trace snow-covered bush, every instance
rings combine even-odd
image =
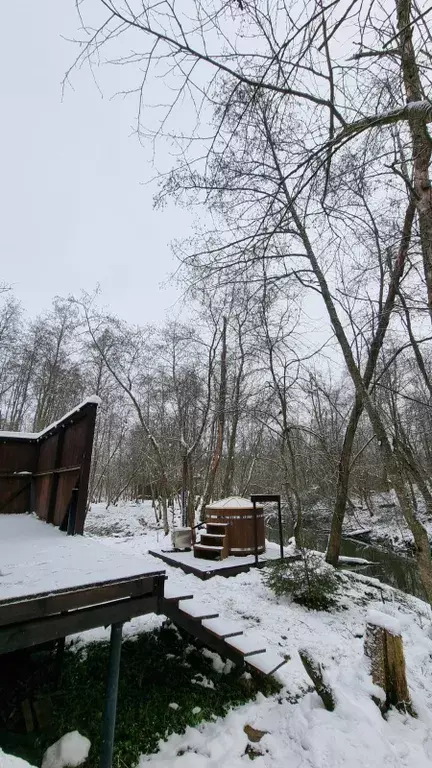
[[[262,573],[266,583],[277,596],[290,596],[293,601],[308,608],[319,610],[327,610],[335,604],[335,597],[338,591],[338,581],[337,576],[333,568],[325,562],[322,556],[314,552],[304,551],[300,560],[293,562],[277,560],[269,564]]]

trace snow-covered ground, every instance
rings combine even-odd
[[[309,611],[284,599],[277,599],[264,584],[260,572],[255,570],[228,580],[217,576],[205,582],[167,566],[166,571],[171,580],[204,601],[217,605],[222,617],[239,621],[247,628],[256,628],[266,639],[269,647],[292,658],[277,674],[284,686],[281,693],[267,699],[260,695],[257,700],[234,710],[226,717],[169,737],[157,754],[142,756],[139,767],[190,768],[238,768],[249,765],[249,756],[245,752],[249,740],[243,726],[248,725],[267,732],[254,748],[259,754],[253,764],[258,768],[377,768],[424,768],[432,766],[432,638],[430,609],[425,603],[385,586],[380,590],[372,580],[350,574],[346,575],[339,609],[330,613]],[[385,721],[371,698],[372,685],[363,651],[363,635],[368,610],[378,610],[398,619],[402,629],[407,665],[407,675],[417,719],[392,711]],[[147,558],[147,550],[164,541],[150,504],[128,504],[106,510],[104,505],[93,505],[86,528],[87,535],[102,539],[117,551]],[[334,713],[327,712],[316,693],[312,691],[297,652],[299,648],[306,648],[324,665],[336,695],[337,705]],[[161,621],[161,617],[149,616],[133,620],[124,628],[129,635],[145,631]],[[106,630],[98,629],[80,636],[81,642],[109,636]]]
[[[432,765],[432,647],[431,612],[427,604],[364,577],[348,573],[343,576],[343,590],[338,609],[331,612],[309,611],[284,599],[277,599],[264,584],[261,573],[255,570],[228,580],[217,576],[205,582],[166,565],[166,571],[171,582],[202,600],[218,606],[221,617],[239,621],[246,628],[255,628],[266,640],[269,647],[291,658],[278,674],[283,686],[281,693],[266,699],[262,694],[254,701],[233,710],[225,717],[190,728],[183,734],[174,734],[160,744],[159,752],[141,757],[139,768],[246,768],[250,763],[245,725],[266,732],[258,743],[252,745],[255,754],[254,765],[258,768],[428,768]],[[363,651],[363,636],[368,612],[377,610],[389,616],[388,623],[402,629],[406,657],[408,682],[417,719],[393,710],[385,721],[370,696],[374,691]],[[86,535],[103,542],[117,552],[149,562],[148,549],[160,545],[168,546],[150,504],[123,504],[107,510],[103,504],[93,505],[86,527]],[[305,648],[324,665],[336,698],[336,709],[331,713],[325,710],[318,695],[312,690],[298,655],[298,648]],[[133,635],[153,628],[162,622],[163,617],[143,616],[125,625],[125,634]],[[79,644],[108,637],[108,631],[100,627],[75,638]],[[0,752],[0,768],[25,768],[25,763]],[[222,667],[219,657],[213,655],[214,663]],[[150,557],[159,568],[161,561]]]

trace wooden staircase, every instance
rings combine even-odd
[[[197,557],[210,560],[224,560],[229,554],[228,529],[228,524],[220,523],[207,523],[205,530],[201,534],[200,541],[194,545],[194,556]]]
[[[179,590],[165,583],[164,594],[160,611],[187,632],[214,650],[221,656],[241,665],[245,664],[264,675],[271,675],[287,661],[276,652],[267,648],[266,640],[258,635],[255,631],[244,631],[240,625],[233,621],[224,619],[220,616],[217,608],[200,602],[194,599],[192,595],[184,590]]]

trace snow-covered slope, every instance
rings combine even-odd
[[[158,768],[244,768],[251,764],[246,751],[248,740],[243,728],[248,724],[267,733],[254,748],[261,753],[252,764],[258,768],[422,768],[430,768],[432,763],[432,642],[430,609],[425,603],[365,578],[347,574],[340,609],[329,613],[308,611],[297,605],[275,598],[263,582],[261,574],[255,570],[229,579],[216,577],[204,582],[167,566],[169,578],[201,600],[217,604],[220,614],[225,618],[240,621],[244,627],[256,628],[267,638],[268,647],[291,656],[291,660],[278,674],[284,686],[280,695],[265,699],[262,695],[255,701],[232,711],[227,717],[170,737],[157,754],[142,757],[140,765]],[[393,711],[385,721],[371,698],[372,685],[363,651],[363,636],[368,609],[375,609],[397,619],[402,631],[406,656],[408,681],[418,719]],[[89,516],[89,529],[94,537],[115,526],[116,538],[104,536],[104,541],[118,551],[142,556],[162,535],[150,504],[120,506],[107,511],[103,505],[95,505]],[[316,693],[311,690],[297,651],[305,646],[325,666],[337,698],[337,705],[333,714],[326,711]],[[154,627],[161,617],[140,617],[124,627],[129,635]],[[81,641],[108,636],[104,629],[85,634]],[[140,535],[130,535],[134,527]]]

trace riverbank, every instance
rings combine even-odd
[[[412,556],[414,548],[413,535],[408,527],[400,509],[394,491],[383,493],[375,493],[371,495],[367,505],[357,498],[351,498],[352,504],[348,506],[343,527],[343,537],[348,538],[354,537],[359,541],[378,546],[396,554]],[[329,535],[332,513],[332,507],[330,503],[320,502],[304,512],[304,522],[305,526],[323,535]],[[420,498],[418,504],[418,516],[428,533],[429,539],[432,545],[432,521],[426,515]]]

